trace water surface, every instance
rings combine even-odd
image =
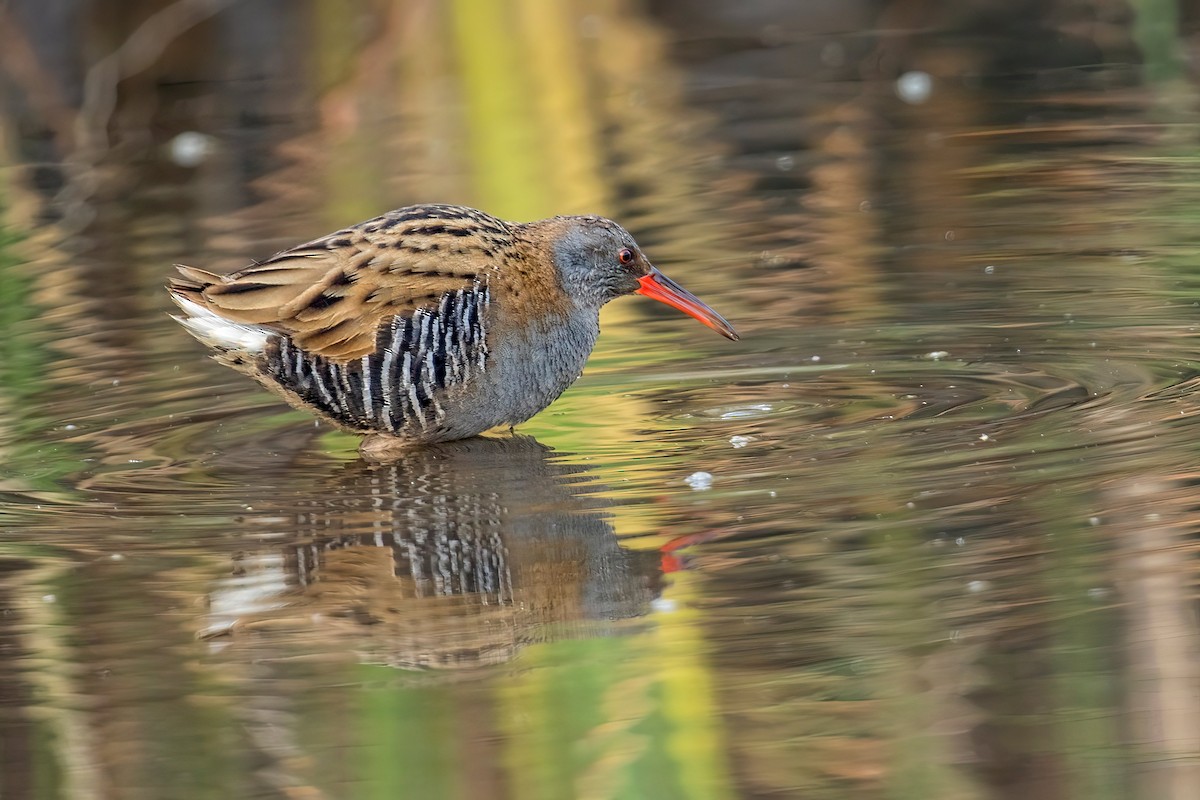
[[[840,11],[757,3],[612,3],[599,12],[562,4],[383,3],[349,16],[340,3],[230,3],[181,20],[160,9],[150,47],[133,34],[143,18],[72,23],[10,3],[8,40],[26,42],[31,62],[5,60],[0,255],[0,793],[10,797],[829,798],[1190,798],[1200,795],[1200,635],[1196,621],[1196,330],[1200,322],[1196,86],[1173,65],[1189,39],[1149,4],[1083,25],[1066,10],[991,12],[974,3],[933,19],[910,19],[905,4],[844,3]],[[224,270],[403,203],[461,201],[513,220],[594,211],[622,220],[661,267],[729,317],[744,337],[734,345],[667,309],[637,298],[613,302],[587,373],[561,400],[514,433],[419,450],[382,465],[359,459],[356,438],[331,430],[214,362],[172,321],[163,284],[176,261]]]

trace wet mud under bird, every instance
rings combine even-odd
[[[1185,66],[1200,42],[1200,20],[1170,3],[997,4],[620,2],[584,12],[568,4],[375,3],[351,16],[327,3],[148,4],[115,16],[82,1],[60,16],[20,0],[0,10],[0,493],[0,796],[19,798],[301,797],[1024,800],[1200,797],[1200,686],[1197,335],[1200,325],[1200,87]],[[606,280],[581,281],[600,262],[550,256],[569,229],[541,241],[545,270],[515,282],[496,270],[522,221],[600,213]],[[378,259],[391,223],[420,229]],[[162,287],[175,273],[179,308]]]

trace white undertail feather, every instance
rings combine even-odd
[[[237,323],[230,321],[177,293],[171,292],[171,298],[185,312],[186,316],[171,315],[174,319],[182,324],[192,335],[205,344],[223,351],[232,350],[257,355],[264,351],[269,337],[273,335],[272,331],[262,327]]]

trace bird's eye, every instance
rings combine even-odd
[[[633,263],[635,259],[635,254],[630,248],[623,248],[618,253],[618,260],[623,265],[628,265]]]

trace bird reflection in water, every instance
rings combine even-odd
[[[295,654],[349,646],[367,660],[408,668],[461,668],[505,662],[527,643],[567,636],[591,635],[607,621],[642,615],[662,584],[659,555],[622,549],[606,515],[598,487],[579,467],[563,464],[549,448],[526,436],[502,438],[478,438],[411,450],[386,463],[348,462],[326,495],[315,492],[277,519],[258,550],[237,555],[235,572],[211,594],[211,610],[203,636],[235,646],[267,647]]]

